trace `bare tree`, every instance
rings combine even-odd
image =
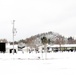
[[[47,59],[47,51],[46,44],[48,43],[48,39],[46,37],[42,37],[41,40],[42,44],[44,45],[45,55],[45,59]]]
[[[60,48],[61,51],[61,45],[64,44],[65,44],[65,42],[64,37],[59,35],[58,37],[57,35],[57,38],[55,42],[55,44],[59,44]]]

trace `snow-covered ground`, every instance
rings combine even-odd
[[[22,53],[14,54],[15,55],[11,54],[7,54],[9,53],[4,54],[0,54],[0,75],[76,75],[76,52],[59,52],[55,53],[51,52],[53,53],[48,53],[47,56],[47,60],[43,60],[45,59],[45,54],[42,55],[41,53],[39,54],[34,53],[28,54],[29,53],[20,54]],[[37,58],[40,57],[40,59]]]

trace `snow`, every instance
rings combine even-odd
[[[7,53],[5,54],[0,54],[0,74],[3,75],[76,75],[76,52],[56,52],[58,53],[50,52],[52,53],[47,53],[47,60],[45,60],[45,54],[45,52],[43,55],[40,53],[35,54],[37,53],[30,53],[32,54],[27,53],[21,54],[23,53],[13,54],[15,55]],[[41,57],[41,58],[41,59],[38,59],[38,57]],[[42,58],[43,57],[44,59],[42,59]]]
[[[69,48],[73,47],[76,47],[76,44],[62,44],[61,47],[71,47]],[[56,44],[51,46],[49,47],[60,47],[60,45],[58,44]]]

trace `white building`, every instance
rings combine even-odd
[[[13,45],[10,45],[10,43],[6,43],[6,53],[10,53],[11,51],[9,50],[13,49]],[[17,53],[18,51],[18,45],[14,45],[14,49],[15,49]]]

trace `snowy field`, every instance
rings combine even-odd
[[[4,54],[0,54],[0,75],[76,75],[76,52],[59,52],[55,53],[51,52],[53,53],[48,53],[47,56],[47,60],[43,60],[45,59],[45,54],[40,54],[42,53],[37,54],[35,53],[27,54],[29,53],[22,54],[20,53],[12,55],[14,54],[7,54],[9,53]],[[40,59],[37,58],[40,57]]]

